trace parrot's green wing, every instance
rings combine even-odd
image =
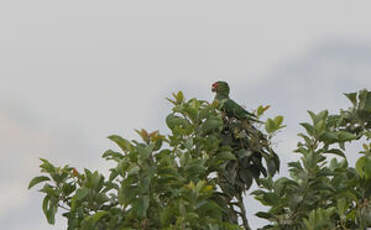
[[[247,119],[255,121],[258,121],[255,119],[256,117],[257,116],[247,111],[238,104],[232,100],[230,99],[228,99],[224,101],[223,105],[223,109],[227,114],[228,116],[232,116],[242,120],[243,119]]]

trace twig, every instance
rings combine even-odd
[[[237,197],[239,205],[240,211],[241,209],[241,213],[240,215],[242,219],[244,228],[247,230],[251,230],[250,225],[249,227],[248,221],[246,215],[246,210],[244,205],[243,200],[242,194],[238,194]]]

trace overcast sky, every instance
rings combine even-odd
[[[221,79],[230,82],[232,97],[250,110],[261,104],[270,104],[272,108],[268,115],[284,114],[288,126],[275,140],[283,162],[282,176],[287,172],[286,162],[296,158],[292,152],[298,140],[296,133],[301,130],[297,123],[309,119],[305,110],[319,111],[326,108],[333,112],[350,106],[342,93],[371,87],[371,1],[269,1],[91,1],[0,1],[0,149],[2,156],[0,163],[0,227],[6,229],[26,230],[31,229],[45,230],[49,229],[64,230],[66,225],[64,219],[58,218],[55,226],[48,225],[41,211],[42,195],[35,190],[26,191],[27,184],[31,178],[39,173],[39,157],[44,157],[57,164],[71,164],[80,169],[84,167],[106,171],[108,166],[100,157],[105,150],[114,146],[105,138],[111,134],[119,134],[130,139],[135,137],[133,130],[137,128],[159,129],[164,133],[169,132],[164,125],[164,119],[171,109],[165,98],[173,92],[182,90],[188,98],[193,97],[211,100],[210,84]],[[261,207],[249,198],[247,204],[251,214]],[[261,221],[253,219],[250,224],[255,227],[261,225]],[[357,154],[349,153],[353,163]]]

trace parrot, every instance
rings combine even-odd
[[[226,113],[226,115],[230,117],[234,117],[240,120],[246,119],[257,122],[261,123],[261,121],[257,120],[257,119],[256,115],[247,111],[241,106],[231,99],[230,99],[229,95],[230,89],[228,83],[223,81],[218,81],[212,84],[212,88],[211,90],[216,93],[214,100],[216,102],[221,104],[221,107],[222,111]]]
[[[212,84],[211,91],[215,93],[214,102],[220,105],[220,109],[224,114],[225,128],[223,132],[227,135],[232,135],[232,142],[229,141],[229,145],[234,146],[236,152],[240,151],[241,149],[252,152],[252,155],[246,158],[254,168],[259,171],[265,176],[267,176],[267,172],[261,163],[262,156],[268,160],[271,167],[270,175],[279,170],[279,159],[275,152],[271,149],[268,137],[254,126],[253,122],[262,123],[255,114],[249,112],[229,97],[230,89],[228,83],[224,81],[218,81]],[[259,178],[259,172],[255,174]]]

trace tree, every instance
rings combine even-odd
[[[283,177],[273,182],[272,178],[262,179],[262,188],[252,193],[262,204],[270,207],[269,212],[258,212],[258,216],[273,222],[262,229],[364,229],[371,226],[371,134],[371,92],[363,90],[358,93],[345,94],[352,103],[352,107],[346,110],[340,110],[339,114],[329,115],[326,110],[316,114],[309,111],[312,123],[301,123],[306,132],[297,134],[304,139],[299,142],[295,151],[301,155],[300,161],[289,163],[290,178]],[[345,153],[348,142],[363,142],[362,156],[358,160],[355,168],[349,167]],[[340,158],[333,158],[329,161],[328,154],[334,154]]]
[[[142,140],[127,140],[117,135],[108,137],[118,145],[121,151],[107,150],[103,155],[104,159],[116,162],[116,166],[111,168],[108,178],[96,171],[85,169],[83,173],[70,166],[57,167],[42,158],[41,171],[47,175],[35,177],[29,184],[29,189],[40,182],[45,183],[39,192],[45,193],[42,208],[49,223],[53,225],[58,208],[65,209],[64,215],[68,220],[68,229],[195,229],[225,230],[234,229],[250,229],[243,202],[243,198],[254,180],[261,188],[251,193],[263,204],[271,208],[266,212],[258,212],[256,215],[271,222],[261,229],[363,229],[371,224],[371,144],[367,143],[371,137],[371,92],[364,90],[357,93],[346,94],[353,104],[351,108],[330,116],[327,111],[316,114],[310,112],[312,123],[301,123],[307,132],[299,134],[303,139],[296,151],[303,156],[300,161],[289,163],[291,177],[272,178],[279,171],[279,159],[271,147],[271,137],[284,126],[282,115],[265,121],[265,131],[259,130],[259,123],[251,122],[247,124],[222,113],[220,104],[196,99],[185,100],[182,93],[173,94],[174,98],[168,100],[175,106],[165,121],[172,133],[165,136],[156,131],[150,133],[144,130],[136,130]],[[362,156],[357,162],[355,170],[348,165],[345,154],[346,143],[351,141],[367,142],[363,146]],[[269,107],[260,106],[254,113],[259,119]],[[330,159],[328,154],[334,154],[338,157]]]

